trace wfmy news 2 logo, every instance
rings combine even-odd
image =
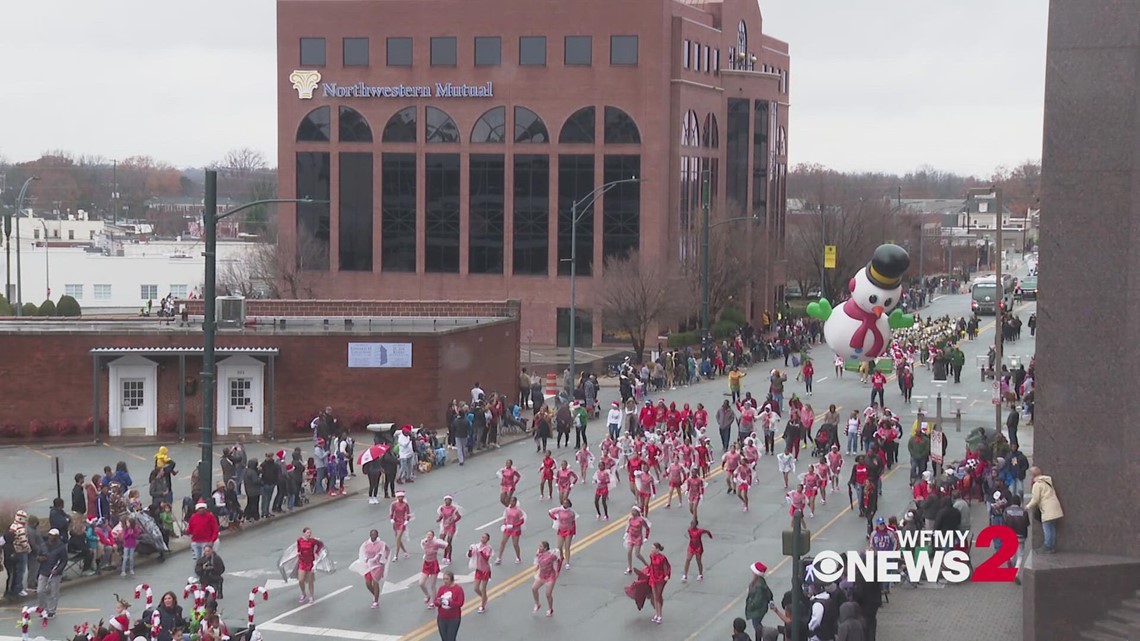
[[[900,549],[837,552],[828,550],[817,553],[814,557],[810,571],[814,578],[825,583],[862,580],[872,582],[897,583],[907,581],[913,583],[943,581],[950,583],[979,582],[1014,582],[1018,569],[1004,565],[1016,556],[1019,542],[1016,533],[1009,526],[993,525],[981,530],[975,541],[976,547],[984,548],[996,544],[993,554],[971,571],[968,532],[956,531],[943,532],[922,530],[897,532]]]

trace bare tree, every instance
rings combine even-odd
[[[315,297],[316,278],[320,275],[311,266],[319,263],[324,253],[319,243],[306,234],[299,234],[296,255],[281,247],[271,229],[270,241],[255,243],[242,259],[229,262],[220,271],[218,278],[218,290],[228,295],[238,295],[250,298],[302,299]]]
[[[747,211],[734,204],[729,204],[723,209],[712,210],[710,220],[714,227],[710,230],[709,247],[709,306],[710,324],[733,300],[742,305],[748,287],[750,265],[754,270],[759,268],[759,260],[752,261],[752,254],[757,250],[748,244],[747,225],[753,224],[747,220],[738,220],[719,225],[719,221],[747,218]],[[702,299],[700,249],[698,248],[682,266],[682,273],[689,300],[696,301],[698,309]],[[695,316],[699,314],[699,309],[686,310]],[[695,233],[700,234],[700,224]]]
[[[674,323],[679,318],[678,297],[674,286],[680,278],[679,271],[665,264],[644,264],[638,252],[633,251],[619,257],[611,257],[606,260],[602,277],[596,280],[594,295],[595,301],[608,323],[628,333],[637,361],[641,360],[645,352],[646,338],[652,328]]]
[[[268,169],[268,165],[263,154],[259,151],[247,147],[231,149],[222,159],[212,166],[220,172],[229,177],[243,179]]]
[[[815,209],[818,213],[799,214],[789,221],[788,248],[791,255],[788,266],[793,267],[792,275],[803,284],[818,282],[821,270],[824,274],[821,286],[824,298],[841,299],[846,292],[846,283],[869,259],[876,247],[886,240],[903,240],[894,238],[898,214],[892,214],[886,200],[858,197],[840,190],[831,190],[829,185],[827,191],[830,201],[809,204],[809,209]],[[820,270],[824,264],[824,244],[836,246],[836,268]]]

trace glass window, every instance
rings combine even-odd
[[[372,142],[372,134],[370,126],[366,119],[357,111],[351,107],[341,106],[339,109],[339,142]]]
[[[704,123],[702,146],[715,149],[719,147],[717,120],[714,114],[710,113],[706,115]]]
[[[565,144],[582,143],[592,144],[595,139],[595,107],[591,106],[582,108],[569,117],[564,124],[560,133],[559,143]]]
[[[505,163],[503,155],[471,154],[469,164],[469,199],[468,272],[475,274],[502,274],[504,270],[504,177]]]
[[[93,288],[94,290],[94,300],[110,300],[112,297],[112,284],[95,284]]]
[[[325,202],[305,204],[299,202],[296,206],[296,252],[295,257],[297,268],[304,270],[326,271],[329,265],[330,229],[330,204]],[[309,198],[317,200],[329,201],[331,186],[330,154],[326,152],[297,152],[296,157],[296,198],[301,199]]]
[[[638,36],[634,35],[624,35],[622,36],[611,36],[611,44],[610,61],[611,65],[638,65]]]
[[[592,347],[592,325],[593,318],[591,310],[576,306],[576,317],[574,325],[575,335],[575,348],[587,348]],[[569,346],[570,317],[570,308],[557,308],[557,344],[561,347]]]
[[[714,49],[713,53],[714,67],[714,73],[719,75],[720,67],[720,53],[719,49]]]
[[[185,298],[188,294],[188,286],[185,284],[171,284],[169,287],[170,292],[176,299],[180,299]]]
[[[413,40],[409,37],[389,37],[386,41],[386,61],[388,66],[412,66],[413,62]]]
[[[432,66],[455,66],[457,63],[457,42],[455,37],[432,37],[430,40],[430,58]]]
[[[392,116],[386,124],[382,136],[382,141],[387,143],[408,142],[416,142],[416,107],[406,107]]]
[[[381,219],[381,265],[383,271],[400,272],[416,272],[416,158],[415,154],[383,153],[381,159],[381,181],[382,212]]]
[[[459,210],[460,188],[460,160],[458,154],[427,154],[425,164],[425,271],[429,273],[459,273],[460,233],[460,214]]]
[[[347,37],[343,39],[343,62],[344,66],[369,66],[369,39],[366,37]]]
[[[326,63],[326,47],[324,38],[306,37],[300,38],[300,66],[324,66]]]
[[[343,271],[371,271],[373,267],[373,157],[371,153],[343,152],[339,154],[339,197],[338,201],[339,233],[339,269]]]
[[[604,258],[620,257],[638,249],[640,232],[640,183],[631,182],[617,185],[610,189],[604,196],[602,229]],[[640,176],[640,155],[605,155],[604,160],[604,179],[606,183]]]
[[[768,163],[769,103],[765,101],[755,101],[753,115],[753,172],[752,215],[766,218],[767,213],[769,178]]]
[[[500,143],[505,142],[506,116],[506,108],[501,106],[490,109],[481,116],[474,125],[471,136],[471,143]]]
[[[73,229],[69,229],[68,232],[68,240],[75,240],[75,230]]]
[[[632,118],[624,111],[616,107],[606,106],[604,112],[605,117],[604,128],[604,144],[640,144],[640,137],[638,127]]]
[[[683,69],[689,69],[690,67],[691,51],[690,47],[691,45],[689,40],[683,40]]]
[[[425,138],[428,143],[459,143],[459,130],[452,118],[444,111],[434,107],[427,106],[425,116]]]
[[[476,66],[497,66],[501,65],[501,37],[476,37],[474,57]]]
[[[70,296],[80,301],[83,298],[84,284],[65,284],[65,295]]]
[[[704,45],[702,52],[702,71],[706,72],[706,73],[710,71],[710,49],[708,45]]]
[[[550,161],[547,155],[526,155],[516,154],[514,158],[513,205],[513,273],[517,275],[546,275],[548,271],[550,209],[549,204],[549,183]]]
[[[516,106],[514,112],[515,143],[548,143],[550,139],[546,125],[536,113],[524,107]]]
[[[158,286],[155,284],[144,284],[140,286],[140,298],[143,300],[152,300],[158,297]]]
[[[689,110],[684,117],[682,123],[681,146],[684,147],[698,146],[700,139],[698,120],[696,114],[693,110]]]
[[[701,45],[697,42],[693,42],[692,45],[691,58],[692,56],[692,67],[694,71],[700,71],[700,51]]]
[[[546,36],[523,36],[519,38],[519,64],[523,66],[542,66],[546,64]]]
[[[298,142],[327,142],[331,141],[330,128],[330,109],[327,105],[312,110],[307,114],[299,125],[296,138]]]
[[[569,275],[572,240],[572,215],[571,211],[573,203],[587,196],[594,188],[594,156],[587,154],[580,155],[558,155],[558,180],[558,275]],[[579,217],[576,236],[576,268],[578,276],[590,276],[593,262],[594,232],[594,207],[590,206],[583,211],[576,212]]]
[[[585,65],[587,66],[592,64],[592,36],[566,36],[564,42],[565,49],[564,54],[564,64],[569,65]]]
[[[726,197],[742,208],[747,208],[749,141],[750,105],[747,99],[729,98],[728,103],[726,153]]]

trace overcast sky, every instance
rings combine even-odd
[[[762,3],[766,32],[790,43],[792,55],[789,149],[792,163],[815,162],[843,170],[907,171],[922,165],[987,176],[996,166],[1040,158],[1047,5],[1043,0],[957,0],[948,3],[921,0],[768,0]],[[145,154],[179,165],[201,165],[220,158],[228,148],[247,146],[262,150],[274,162],[276,133],[275,4],[273,0],[205,0],[198,2],[136,0],[6,2],[0,49],[9,64],[0,107],[0,155],[11,161],[29,160],[52,148],[116,158]]]

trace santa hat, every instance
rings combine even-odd
[[[395,496],[398,498],[406,496],[406,492],[403,490],[400,490],[396,491]]]
[[[119,631],[126,631],[130,626],[130,621],[127,615],[121,614],[111,619],[109,623],[110,627]]]
[[[285,452],[284,450],[280,450],[276,452],[276,458],[279,460],[284,460],[285,456]]]
[[[922,478],[926,481],[930,481],[932,477],[932,472],[928,470],[922,473]]]
[[[413,427],[411,424],[407,424],[402,427],[402,432],[406,434],[411,433],[413,429]]]
[[[208,506],[206,502],[199,500],[195,505],[195,509],[208,509]]]
[[[443,497],[443,500],[453,500],[453,496],[449,494]]]
[[[754,575],[759,576],[763,575],[768,569],[766,565],[761,562],[755,562],[750,566],[751,570]]]
[[[286,470],[287,472],[291,472],[295,470],[295,466],[293,464],[290,464],[286,465]]]
[[[613,400],[612,405],[614,408],[618,408],[620,407],[620,403],[618,401],[614,401]]]

